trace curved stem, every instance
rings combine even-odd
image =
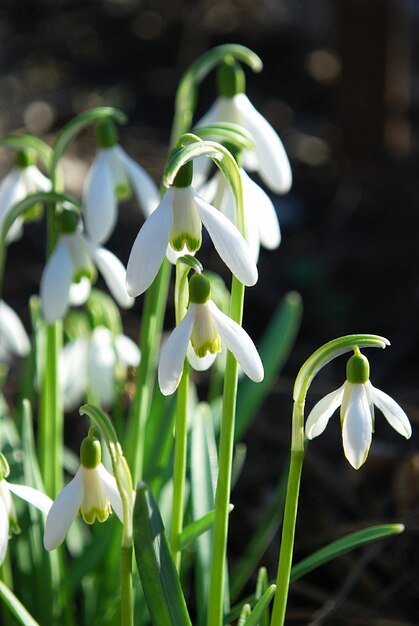
[[[188,403],[189,369],[188,362],[185,360],[182,377],[178,388],[177,399],[175,434],[174,468],[173,473],[173,505],[170,535],[170,543],[173,557],[177,570],[180,570],[181,557],[180,538],[183,528],[185,481],[187,457],[187,415]]]

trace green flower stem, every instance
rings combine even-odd
[[[175,436],[174,466],[173,477],[173,504],[170,534],[170,542],[172,554],[177,570],[180,571],[181,555],[180,537],[183,529],[184,500],[185,488],[185,482],[187,455],[187,421],[188,399],[189,375],[189,368],[187,360],[185,362],[182,377],[178,388],[177,397]]]
[[[145,296],[140,338],[141,360],[137,371],[136,386],[136,392],[126,438],[127,457],[135,485],[143,476],[143,466],[146,422],[152,398],[159,342],[164,318],[171,267],[170,262],[165,259],[152,285],[148,290]]]
[[[237,362],[232,354],[228,351],[227,356],[224,384],[222,417],[221,424],[219,452],[219,470],[216,490],[212,556],[208,608],[208,626],[223,626],[223,604],[225,580],[225,568],[227,545],[230,494],[231,486],[231,473],[233,453],[238,370]],[[242,320],[244,297],[244,286],[233,276],[231,296],[231,318],[240,324]]]
[[[121,626],[133,626],[134,622],[133,607],[132,569],[132,558],[133,548],[132,550],[132,544],[127,546],[122,545],[121,548]]]
[[[336,357],[361,347],[376,347],[385,348],[388,343],[387,339],[376,335],[359,334],[355,335],[348,335],[331,341],[321,347],[310,356],[301,368],[297,376],[294,387],[294,402],[292,420],[291,456],[283,523],[277,578],[277,589],[274,601],[270,626],[284,626],[290,581],[300,483],[304,454],[305,439],[304,432],[304,409],[307,392],[314,378],[321,369]]]

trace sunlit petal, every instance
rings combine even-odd
[[[15,484],[7,482],[7,486],[11,492],[15,494],[15,495],[33,505],[46,515],[48,514],[53,502],[47,495],[42,492],[38,490],[28,486]]]
[[[113,253],[106,249],[101,247],[94,247],[92,250],[92,255],[99,271],[102,275],[111,293],[115,299],[122,308],[130,308],[134,303],[134,299],[128,295],[126,284],[126,272],[125,268],[121,262]]]
[[[104,464],[99,464],[96,469],[99,474],[101,479],[104,486],[105,492],[108,498],[112,508],[122,523],[123,523],[123,508],[121,499],[114,476],[109,473],[103,465]]]
[[[83,400],[88,384],[86,363],[87,359],[88,339],[85,337],[79,337],[65,345],[60,354],[59,363],[59,377],[63,400],[64,409],[67,411],[79,407]]]
[[[41,278],[40,287],[40,294],[42,305],[43,314],[48,323],[52,323],[63,317],[68,307],[69,301],[69,290],[72,282],[74,271],[73,261],[70,255],[68,247],[63,236],[58,242],[56,247],[48,260]]]
[[[192,368],[196,371],[205,371],[209,369],[214,362],[216,358],[218,353],[213,354],[209,352],[203,357],[198,357],[195,352],[191,344],[189,344],[187,350],[187,358]]]
[[[227,348],[231,351],[243,370],[245,374],[255,382],[262,382],[264,375],[264,368],[258,352],[253,342],[243,328],[226,315],[220,311],[213,301],[209,301],[208,304],[216,326],[222,341],[226,344]]]
[[[195,305],[190,305],[188,310],[182,321],[175,328],[163,346],[159,362],[158,375],[159,385],[163,395],[170,395],[175,391],[179,383],[182,373],[186,354],[192,332],[195,316]]]
[[[26,356],[30,351],[30,341],[23,325],[16,313],[2,300],[0,300],[0,343],[5,346],[6,351],[18,356]]]
[[[83,469],[80,467],[75,476],[66,486],[56,499],[53,504],[47,516],[44,535],[44,545],[47,550],[52,550],[56,548],[63,542],[72,523],[81,505],[83,497]]]
[[[69,301],[72,306],[79,306],[85,303],[90,295],[91,289],[91,283],[87,277],[83,276],[78,283],[72,283],[70,287],[69,296]]]
[[[113,337],[111,331],[104,327],[97,327],[92,334],[89,345],[87,361],[88,383],[93,396],[98,402],[107,406],[112,406],[115,400],[116,388],[115,376],[116,358],[116,351],[113,342]]]
[[[156,208],[160,202],[160,196],[158,187],[144,169],[130,157],[126,153],[120,146],[114,146],[115,152],[125,167],[128,177],[133,188],[139,204],[145,216],[148,217]]]
[[[261,245],[268,249],[275,249],[280,245],[281,239],[281,234],[277,215],[273,204],[267,193],[248,176],[244,170],[241,170],[243,183],[243,187],[246,215],[246,229],[257,227],[258,231],[258,235]],[[246,240],[249,234],[246,231]]]
[[[368,401],[368,397],[363,384],[351,384],[346,382],[344,392],[347,397],[346,401],[342,405],[342,412],[345,403],[345,409],[342,415],[342,429],[343,445],[346,458],[356,470],[366,461],[372,438],[372,417]]]
[[[394,399],[382,391],[372,386],[371,382],[366,384],[370,386],[372,392],[373,402],[382,412],[388,422],[396,431],[407,439],[411,437],[412,430],[410,422],[406,414],[400,406],[396,403]]]
[[[109,161],[107,150],[99,150],[98,154],[94,161],[86,179],[83,192],[83,201],[85,208],[85,221],[86,229],[92,239],[97,243],[101,243],[107,240],[111,234],[115,226],[117,218],[117,204],[115,188]]]
[[[137,345],[133,340],[128,337],[124,335],[119,335],[115,337],[115,347],[117,352],[118,358],[121,362],[132,367],[138,367],[140,360],[140,351]]]
[[[307,419],[305,428],[305,432],[308,439],[312,439],[322,434],[333,414],[340,405],[341,404],[344,390],[343,384],[340,388],[330,393],[323,398],[314,406]]]

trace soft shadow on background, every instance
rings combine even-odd
[[[49,139],[72,116],[94,106],[113,105],[128,113],[129,123],[121,131],[121,144],[158,182],[165,160],[177,81],[189,63],[212,46],[229,41],[245,44],[262,57],[266,68],[259,76],[246,71],[249,97],[277,129],[290,155],[295,181],[290,195],[275,199],[284,238],[279,250],[261,253],[259,285],[247,291],[245,320],[249,333],[258,338],[282,296],[291,289],[300,292],[304,305],[303,323],[295,350],[247,438],[249,460],[232,498],[237,510],[231,516],[231,551],[233,559],[255,530],[286,461],[289,438],[292,385],[300,365],[315,348],[334,337],[354,332],[380,333],[390,339],[393,347],[371,356],[371,382],[397,399],[412,420],[414,434],[409,443],[397,436],[379,414],[376,421],[376,433],[368,462],[356,473],[343,458],[337,415],[324,436],[310,444],[303,479],[297,539],[297,559],[349,531],[378,522],[399,521],[406,523],[406,534],[336,560],[295,585],[291,594],[289,624],[404,626],[417,624],[419,499],[418,406],[419,288],[418,215],[419,193],[418,135],[419,99],[418,51],[419,4],[411,0],[345,0],[171,1],[111,0],[96,2],[69,0],[3,0],[0,9],[0,130],[3,134],[25,130]],[[35,224],[26,229],[24,239],[10,246],[5,282],[5,298],[28,324],[27,297],[38,290],[44,247],[43,225]],[[64,159],[68,190],[78,196],[95,148],[91,130],[83,134]],[[135,204],[127,203],[109,246],[125,263],[142,218]],[[318,378],[309,395],[310,405],[343,382],[345,362],[340,359]],[[203,84],[198,104],[198,117],[214,99],[214,81],[211,75]],[[136,337],[142,298],[124,318],[129,335]],[[275,540],[264,561],[273,576],[278,545]],[[10,154],[0,153],[2,173],[10,166]],[[226,277],[214,254],[207,263]]]

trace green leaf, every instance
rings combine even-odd
[[[9,148],[18,151],[27,150],[31,150],[35,151],[37,155],[42,162],[46,170],[49,171],[53,152],[50,146],[35,136],[28,134],[24,134],[22,135],[10,135],[0,139],[0,148]]]
[[[261,567],[258,572],[257,583],[256,587],[255,598],[257,602],[261,599],[268,590],[269,586],[268,576],[267,571],[265,567]],[[269,626],[270,618],[268,607],[266,607],[262,614],[260,618],[259,626]]]
[[[222,122],[224,123],[214,123],[210,125],[200,127],[194,131],[195,135],[203,139],[211,139],[224,144],[225,143],[233,144],[238,150],[250,150],[254,149],[254,142],[252,136],[240,125],[232,123]]]
[[[262,403],[270,391],[274,382],[285,363],[294,344],[300,326],[302,313],[302,304],[300,295],[296,292],[289,292],[284,297],[274,314],[259,346],[259,351],[264,365],[265,373],[264,380],[257,384],[245,377],[240,383],[239,387],[237,405],[237,414],[235,436],[235,440],[239,441],[244,435]]]
[[[171,554],[167,537],[159,511],[152,495],[144,483],[138,483],[134,511],[134,542],[136,562],[148,608],[154,626],[192,626],[188,613],[179,578]]]
[[[187,525],[183,530],[181,534],[180,541],[182,550],[189,547],[195,540],[208,530],[212,528],[214,521],[215,511],[213,510],[208,513],[199,519]],[[229,513],[234,509],[234,505],[230,504]]]
[[[385,524],[375,526],[352,533],[318,550],[308,557],[292,567],[291,574],[291,584],[313,570],[319,567],[325,563],[354,549],[383,538],[404,532],[404,524]]]
[[[251,614],[251,605],[249,604],[245,604],[242,608],[240,614],[237,624],[237,626],[245,626],[245,624],[247,619]]]
[[[109,118],[113,119],[117,122],[122,124],[126,122],[127,118],[123,112],[111,107],[98,107],[81,114],[69,121],[61,130],[56,137],[53,147],[54,153],[53,157],[52,170],[54,171],[60,158],[74,137],[84,128],[90,124],[95,123],[101,120]]]
[[[0,596],[4,602],[11,612],[23,626],[39,626],[38,622],[35,621],[26,609],[18,599],[8,587],[0,580]]]
[[[276,589],[276,584],[272,584],[266,591],[254,607],[250,615],[245,622],[245,626],[257,626],[264,615],[275,593]]]

